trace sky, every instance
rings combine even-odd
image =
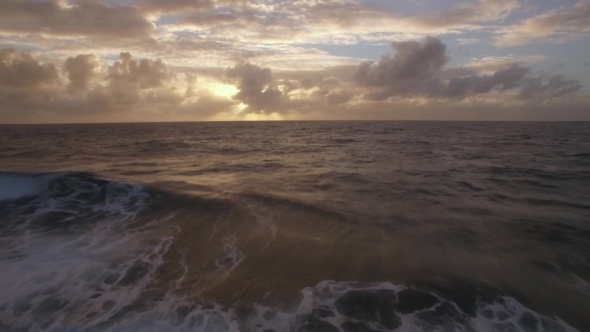
[[[285,120],[590,120],[590,0],[164,0],[0,0],[0,123],[36,123]]]

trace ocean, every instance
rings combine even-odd
[[[78,124],[72,125],[0,125],[0,331],[483,331],[590,331],[590,123],[468,122],[231,122],[221,123]]]

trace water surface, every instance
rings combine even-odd
[[[194,123],[154,124],[0,126],[0,330],[67,331],[458,331],[590,331],[590,123],[324,122],[285,122],[281,123]]]

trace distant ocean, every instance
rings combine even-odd
[[[187,123],[0,126],[0,331],[520,331],[590,331],[590,123],[350,122]]]

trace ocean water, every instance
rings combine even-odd
[[[0,126],[0,331],[536,331],[590,331],[590,123],[322,122],[286,122],[278,123],[200,123]]]

